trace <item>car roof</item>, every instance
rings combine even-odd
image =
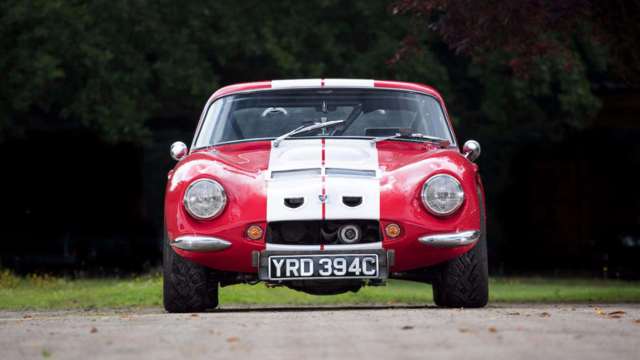
[[[425,93],[436,98],[442,103],[443,101],[441,95],[433,87],[418,83],[382,80],[360,79],[330,79],[318,78],[316,79],[298,79],[276,80],[240,83],[226,86],[219,89],[211,96],[210,101],[224,96],[243,92],[269,90],[290,89],[319,88],[372,88],[402,90]]]

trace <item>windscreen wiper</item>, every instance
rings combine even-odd
[[[281,142],[287,138],[301,133],[307,132],[318,129],[339,124],[344,122],[344,120],[335,120],[333,121],[321,122],[306,126],[304,125],[297,128],[280,136],[273,141],[273,146],[278,147]]]
[[[449,140],[437,137],[426,135],[419,133],[396,133],[395,135],[383,137],[376,137],[370,141],[374,144],[378,142],[393,139],[412,139],[423,140],[435,143],[442,147],[446,147],[450,144]]]

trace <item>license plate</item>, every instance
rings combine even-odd
[[[290,279],[315,279],[338,278],[345,279],[368,278],[377,278],[380,276],[379,259],[377,254],[339,254],[331,255],[312,254],[308,255],[275,255],[269,256],[268,267],[268,273],[269,279],[275,280]]]

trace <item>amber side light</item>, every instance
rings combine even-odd
[[[258,240],[262,239],[263,234],[263,230],[260,226],[256,225],[252,225],[247,228],[247,229],[246,233],[248,238],[252,240]]]
[[[392,224],[388,224],[385,228],[385,231],[386,235],[390,238],[394,238],[398,237],[401,233],[401,229],[399,225],[394,223],[390,223]]]

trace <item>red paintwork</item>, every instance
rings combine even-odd
[[[442,103],[444,102],[440,94],[432,87],[423,84],[403,82],[397,81],[374,81],[374,87],[377,88],[398,89],[415,91],[425,93],[435,97]]]
[[[256,82],[242,83],[226,86],[218,90],[210,97],[209,102],[213,101],[218,98],[231,94],[246,91],[260,90],[271,89],[271,81],[259,81],[261,82]]]
[[[324,138],[322,138],[321,141],[322,146],[321,161],[321,166],[325,167],[326,151],[326,142]],[[324,198],[326,195],[326,179],[325,175],[322,175],[322,197]],[[326,203],[327,202],[323,201],[321,207],[322,205],[322,211],[321,216],[322,220],[326,220]],[[324,81],[322,83],[324,86]]]
[[[251,250],[264,250],[264,242],[249,240],[244,233],[251,224],[257,224],[266,230],[266,192],[264,174],[268,164],[271,144],[267,141],[262,141],[219,146],[213,150],[196,151],[178,163],[168,178],[165,200],[165,222],[169,238],[173,239],[182,235],[203,235],[220,237],[233,243],[229,249],[215,253],[199,253],[177,250],[180,255],[202,264],[222,270],[245,272],[253,272],[257,271],[251,266]],[[196,220],[189,216],[183,206],[183,199],[187,186],[196,179],[205,177],[215,179],[226,189],[228,203],[221,215],[214,219],[205,221]]]
[[[180,255],[209,267],[225,271],[254,273],[258,270],[252,266],[252,251],[265,249],[264,239],[260,241],[249,240],[245,234],[247,227],[255,223],[266,229],[266,187],[265,174],[269,163],[270,141],[256,141],[216,146],[195,151],[177,164],[169,174],[165,200],[165,221],[170,240],[182,235],[195,235],[216,236],[232,242],[232,246],[224,251],[203,253],[176,250]],[[395,264],[390,271],[395,272],[430,266],[457,257],[473,247],[435,248],[419,244],[417,237],[430,234],[480,229],[480,215],[476,187],[484,195],[477,165],[464,158],[456,148],[441,149],[432,144],[400,141],[384,141],[377,144],[380,166],[382,170],[380,204],[380,225],[382,229],[391,222],[399,224],[402,230],[401,235],[394,239],[383,239],[383,248],[395,250]],[[448,217],[436,217],[425,210],[420,198],[422,186],[426,179],[437,173],[446,173],[458,178],[465,192],[466,199],[460,210]],[[227,206],[219,217],[206,221],[195,220],[186,213],[182,204],[185,190],[190,183],[199,178],[212,178],[221,183],[226,191],[228,199]],[[393,88],[424,92],[435,97],[444,105],[441,97],[434,89],[424,85],[376,80],[375,87]],[[270,81],[235,85],[219,89],[209,101],[236,92],[271,88]]]
[[[380,215],[382,228],[391,223],[400,224],[402,232],[400,236],[394,239],[387,238],[383,239],[383,248],[395,250],[395,265],[391,271],[401,271],[433,265],[450,259],[460,255],[472,248],[472,246],[453,248],[435,248],[424,246],[416,240],[419,236],[431,234],[453,232],[480,228],[480,214],[478,210],[478,200],[476,194],[476,182],[477,166],[466,159],[455,149],[439,149],[431,144],[427,144],[391,141],[383,141],[377,145],[380,167],[385,171],[381,181]],[[466,196],[465,201],[460,210],[448,217],[437,217],[426,211],[421,200],[422,185],[429,177],[441,173],[445,173],[456,177],[461,183]]]

